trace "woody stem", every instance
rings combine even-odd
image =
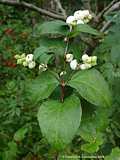
[[[64,100],[65,93],[65,89],[64,80],[61,80],[61,102],[65,101]]]

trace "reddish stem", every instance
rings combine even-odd
[[[65,85],[64,80],[61,80],[61,102],[65,101],[64,100],[65,92]]]

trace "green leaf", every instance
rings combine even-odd
[[[40,43],[39,41],[40,46],[45,46],[49,48],[49,50],[57,55],[63,55],[64,53],[65,48],[66,44],[64,43],[63,38],[53,38],[44,37],[40,38]]]
[[[85,135],[87,131],[88,135],[95,135],[98,131],[102,133],[103,132],[105,131],[107,126],[108,126],[109,122],[109,117],[111,114],[112,104],[110,107],[106,107],[100,106],[97,107],[92,104],[87,102],[88,101],[83,100],[82,103],[83,112],[82,116],[82,120],[80,128],[80,133],[83,130],[85,133],[82,134]],[[104,109],[104,113],[103,111]],[[86,103],[83,103],[84,102]]]
[[[90,143],[94,143],[99,140],[100,141],[102,141],[102,136],[101,132],[97,131],[95,127],[94,126],[93,127],[94,123],[92,124],[89,120],[87,123],[87,121],[83,123],[82,122],[79,130],[79,135],[86,141]]]
[[[81,125],[80,125],[78,134],[86,143],[82,145],[82,150],[89,153],[93,153],[99,150],[99,146],[101,146],[104,142],[104,134],[103,134],[107,127],[109,123],[109,119],[111,108],[109,107],[105,107],[101,106],[97,107],[91,104],[84,100],[83,99],[81,106],[82,104],[82,113],[83,111],[82,118]]]
[[[68,31],[68,27],[66,23],[62,21],[58,20],[54,21],[44,22],[43,24],[39,24],[36,26],[36,30],[37,34],[42,35],[51,34],[56,35],[60,35],[65,36],[66,35]]]
[[[46,71],[47,72],[42,72],[39,77],[35,78],[36,79],[29,80],[25,82],[25,87],[26,95],[29,101],[33,103],[36,103],[41,100],[48,98],[56,87],[57,87],[59,83],[55,76],[53,76],[50,72]]]
[[[79,26],[78,24],[70,34],[71,37],[74,37],[80,34],[81,32],[86,33],[87,33],[98,36],[99,34],[100,36],[100,32],[99,32],[95,29],[86,24],[80,24]]]
[[[89,102],[95,105],[100,106],[111,106],[111,95],[107,84],[103,77],[97,70],[93,69],[89,70],[83,71],[78,71],[75,75],[74,74],[72,78],[68,83],[68,85],[74,88],[78,91],[81,96]]]
[[[83,47],[81,43],[81,46],[79,41],[73,41],[69,46],[69,51],[72,55],[73,54],[75,59],[81,59],[82,55],[82,53]]]
[[[93,153],[98,151],[99,150],[99,146],[103,144],[104,140],[103,142],[103,134],[101,132],[97,131],[98,130],[94,127],[94,123],[92,124],[89,120],[88,123],[82,123],[82,126],[80,126],[79,133],[80,136],[82,137],[84,141],[87,141],[87,143],[82,145],[82,149],[81,147],[82,150],[87,152],[89,153]]]
[[[17,158],[18,151],[17,144],[13,141],[12,141],[8,143],[8,149],[4,151],[6,152],[3,153],[3,156],[4,160],[16,160]]]
[[[79,127],[81,119],[81,115],[82,113],[79,98],[75,96],[71,96],[67,98],[66,98],[63,103],[60,102],[56,100],[50,100],[43,103],[40,107],[38,114],[38,119],[41,130],[43,134],[47,139],[50,144],[54,147],[59,150],[63,149],[71,142],[77,131]]]
[[[112,151],[110,155],[105,157],[105,160],[120,160],[120,149],[116,147],[117,148],[112,149]]]
[[[35,60],[36,60],[40,63],[45,63],[46,65],[53,56],[53,54],[47,54],[50,52],[49,48],[45,47],[41,46],[43,47],[36,48],[34,52],[34,56]]]
[[[88,153],[94,153],[98,151],[99,150],[99,146],[95,143],[96,144],[92,143],[93,144],[89,143],[85,143],[87,144],[83,144],[81,147],[81,151],[82,150]]]
[[[28,128],[21,128],[15,133],[14,138],[14,140],[19,142],[23,140],[25,137],[26,132],[27,134]]]
[[[118,44],[116,44],[112,46],[110,56],[111,60],[113,64],[119,64],[120,63],[119,58],[120,60],[120,53],[119,55],[120,47],[120,43]]]

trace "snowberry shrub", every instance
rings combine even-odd
[[[97,56],[89,56],[86,54],[81,54],[81,52],[78,45],[73,44],[73,39],[78,36],[82,33],[92,34],[92,36],[99,36],[99,32],[92,28],[87,24],[92,18],[88,10],[80,11],[75,12],[73,16],[69,16],[65,22],[59,20],[46,22],[42,24],[36,26],[35,31],[40,38],[40,46],[36,48],[33,54],[24,55],[24,54],[15,56],[17,63],[32,70],[38,70],[38,74],[37,78],[31,80],[26,83],[26,86],[30,101],[33,103],[40,105],[39,110],[37,116],[41,131],[43,135],[48,141],[49,144],[57,150],[62,150],[69,144],[70,144],[79,129],[81,123],[82,115],[81,98],[96,106],[101,106],[108,109],[111,105],[111,96],[106,82],[101,74],[95,67],[97,64]],[[95,152],[99,149],[99,145],[102,145],[100,135],[96,145],[93,149],[87,152]],[[91,139],[87,139],[81,132],[81,137],[89,142],[94,145],[91,141]],[[87,146],[84,145],[82,149],[85,150]],[[67,88],[71,91],[67,94]],[[84,126],[87,124],[83,124]]]

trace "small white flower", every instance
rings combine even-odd
[[[88,61],[89,60],[89,56],[86,54],[85,53],[82,57],[82,60],[84,63]]]
[[[28,63],[32,61],[33,59],[33,54],[28,54],[26,57],[26,62],[28,62]]]
[[[92,56],[91,59],[92,62],[96,62],[97,60],[97,56]]]
[[[25,54],[24,52],[21,56],[21,58],[25,58]]]
[[[71,62],[73,59],[73,54],[66,54],[66,55],[65,59],[66,57],[66,62]]]
[[[81,20],[77,20],[77,24],[83,24],[85,23]]]
[[[35,68],[36,64],[35,61],[30,61],[28,64],[28,68],[32,69]]]
[[[75,59],[70,62],[70,66],[72,70],[76,70],[78,65],[78,63],[76,59]]]
[[[47,64],[43,64],[43,63],[39,65],[39,70],[44,71],[48,70],[47,69]]]
[[[89,13],[88,19],[91,20],[92,19],[92,15],[90,14]]]
[[[69,16],[68,18],[67,16],[66,23],[69,25],[75,25],[76,24],[76,20],[74,16]]]
[[[84,64],[81,64],[80,67],[81,70],[85,70],[91,68],[92,67],[91,64],[86,64],[88,63]]]

